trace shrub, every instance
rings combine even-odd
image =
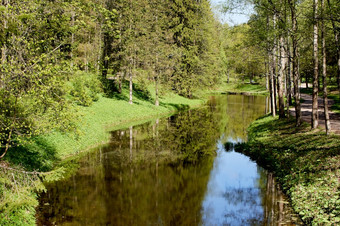
[[[100,81],[98,77],[98,75],[90,73],[81,72],[77,72],[70,81],[71,83],[69,90],[69,93],[76,104],[83,106],[90,106],[93,102],[98,100],[99,99],[98,92],[99,94],[102,90],[102,86]]]

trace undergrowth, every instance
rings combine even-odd
[[[293,207],[306,224],[317,225],[336,225],[340,223],[340,138],[338,135],[331,135],[327,136],[324,132],[310,130],[309,125],[305,124],[299,128],[294,127],[295,120],[291,119],[280,120],[269,116],[266,116],[254,122],[249,128],[249,142],[237,145],[236,150],[250,156],[253,159],[266,168],[274,172],[285,192],[290,196]]]

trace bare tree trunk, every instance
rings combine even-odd
[[[275,66],[273,60],[274,62],[273,52],[274,50],[269,47],[269,41],[267,41],[268,60],[268,69],[269,83],[270,99],[270,103],[271,113],[274,118],[276,115],[275,103],[274,84],[274,70]],[[269,17],[267,14],[267,29],[269,29]]]
[[[325,34],[324,15],[324,0],[321,0],[321,12],[322,16],[321,27],[322,50],[322,55],[323,59],[322,61],[322,65],[323,73],[322,71],[323,89],[323,99],[324,105],[325,123],[326,133],[328,136],[331,128],[329,117],[328,106],[328,99],[327,94],[328,96],[327,85],[327,75],[326,56],[326,47]]]
[[[265,61],[265,65],[266,75],[265,73],[266,79],[266,90],[269,90],[269,67],[268,62]]]
[[[278,90],[279,108],[279,118],[285,118],[285,114],[284,97],[284,86],[283,82],[286,69],[286,59],[284,47],[284,39],[282,35],[281,36],[279,39],[280,46],[279,44],[280,52],[280,65],[278,79]]]
[[[274,63],[273,56],[271,56],[272,60],[271,58],[272,62],[270,64],[270,86],[271,102],[271,108],[272,116],[275,117],[276,115],[276,105],[275,88],[275,81],[274,77],[275,69],[274,70],[275,66]]]
[[[291,56],[289,42],[289,33],[287,33],[286,51],[287,55],[287,67],[286,80],[287,88],[286,86],[287,107],[286,105],[287,113],[286,112],[288,118],[290,116],[289,112],[290,106],[292,103],[292,81],[291,60]]]
[[[274,108],[276,114],[277,108],[277,87],[278,89],[277,77],[276,73],[277,73],[276,69],[277,61],[277,39],[275,36],[274,40],[274,44],[272,56],[273,58],[273,68],[272,66],[273,72],[274,94]],[[274,13],[273,20],[273,25],[274,31],[276,28],[276,16]]]
[[[121,93],[122,93],[122,81],[124,78],[124,72],[120,72],[122,73],[119,73],[118,78],[118,92]]]
[[[129,70],[129,104],[133,104],[133,95],[132,97],[133,93],[133,85],[132,76],[132,72],[130,68]]]
[[[318,0],[313,0],[314,17],[313,34],[313,43],[314,63],[314,69],[313,86],[313,90],[312,101],[313,99],[312,108],[312,129],[316,129],[318,126],[318,75],[319,71],[318,64],[318,25]]]
[[[156,98],[155,102],[155,106],[159,106],[158,90],[158,73],[157,76],[155,78],[155,97],[156,95],[155,100]]]
[[[296,35],[298,29],[297,25],[296,10],[296,4],[295,0],[288,0],[291,12],[292,30],[291,35],[293,52],[292,57],[293,74],[294,92],[295,106],[296,122],[296,126],[300,126],[301,124],[301,108],[300,99],[299,84],[299,80],[298,59],[298,44]]]

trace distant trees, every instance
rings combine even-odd
[[[256,1],[239,1],[238,4],[246,4],[251,3],[254,7],[254,13],[251,17],[247,25],[239,25],[238,27],[250,26],[249,33],[252,35],[247,37],[248,42],[252,42],[259,49],[254,53],[258,56],[262,52],[267,53],[264,64],[267,68],[268,86],[270,92],[272,107],[272,114],[275,115],[278,108],[280,118],[286,117],[285,109],[288,109],[293,97],[294,99],[297,126],[301,125],[301,117],[299,84],[302,80],[300,74],[302,75],[308,87],[308,80],[313,76],[313,87],[312,128],[318,127],[318,115],[317,98],[320,91],[324,93],[325,102],[327,106],[327,83],[329,83],[333,90],[336,86],[339,90],[339,43],[338,39],[340,20],[339,22],[338,4],[331,0],[327,1],[327,5],[322,1],[318,1],[274,0],[266,1],[258,0]],[[232,62],[232,67],[237,68],[236,62]],[[322,65],[322,77],[319,69],[319,65]],[[328,119],[328,110],[326,106],[325,113]],[[235,4],[231,4],[231,8],[235,8]],[[322,57],[318,57],[320,52],[322,52]],[[226,1],[227,5],[231,1]],[[236,27],[232,30],[240,29]]]
[[[123,74],[134,75],[129,77],[137,77],[144,72],[152,76],[148,76],[147,80],[154,81],[156,86],[160,84],[166,85],[171,89],[184,96],[191,97],[194,89],[215,85],[219,80],[221,73],[220,41],[218,31],[219,24],[214,18],[210,8],[209,2],[205,0],[199,1],[184,1],[168,0],[164,1],[145,0],[141,1],[118,1],[114,7],[118,13],[117,25],[120,32],[120,38],[114,41],[111,57],[115,60],[112,74],[117,76]],[[130,60],[125,59],[130,55]],[[130,70],[126,67],[134,67]]]

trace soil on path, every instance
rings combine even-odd
[[[301,108],[302,120],[311,123],[312,117],[312,96],[308,94],[305,94],[301,93],[301,99],[303,99],[302,103],[301,104]],[[331,132],[335,133],[336,134],[340,134],[340,115],[337,114],[329,110],[329,114],[331,127]],[[325,128],[325,120],[324,109],[323,98],[319,97],[318,98],[318,106],[319,118],[318,123],[319,121],[319,127]],[[293,116],[295,116],[295,109],[291,107],[290,112]],[[328,100],[329,109],[334,102],[334,100]]]

